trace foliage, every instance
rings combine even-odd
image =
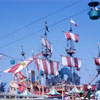
[[[5,83],[1,82],[0,85],[0,93],[4,93],[5,91]]]

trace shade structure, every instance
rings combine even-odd
[[[27,89],[22,93],[20,94],[22,95],[30,95],[29,91]]]
[[[48,95],[60,95],[60,93],[58,93],[54,88],[48,93],[46,94]]]
[[[18,87],[18,85],[14,82],[16,81],[12,80],[9,85],[10,85],[10,87],[17,89]]]
[[[80,90],[76,88],[76,86],[74,86],[74,88],[68,93],[81,93],[83,91],[80,91]]]

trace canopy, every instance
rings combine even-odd
[[[20,94],[22,95],[30,95],[29,91],[27,89],[22,93]]]
[[[83,91],[80,91],[80,90],[76,88],[76,86],[73,87],[75,88],[71,89],[73,90],[68,93],[81,93]]]
[[[46,94],[48,95],[59,95],[61,93],[58,93],[54,88],[48,93]]]
[[[14,88],[17,89],[18,87],[18,85],[14,82],[16,81],[12,80],[9,85]]]

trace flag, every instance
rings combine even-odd
[[[45,27],[46,31],[48,31],[49,32],[48,28],[47,21],[45,21]]]
[[[52,45],[48,40],[47,41],[45,37],[42,37],[41,42],[43,46],[49,49],[50,53],[54,52],[53,51]]]
[[[29,57],[31,58],[29,58],[26,60],[24,60],[24,61],[14,65],[11,67],[3,71],[3,72],[10,73],[17,73],[21,71],[21,70],[25,68],[32,62],[33,58]]]
[[[55,61],[48,60],[44,59],[37,59],[35,60],[37,68],[40,73],[41,70],[42,74],[44,71],[44,74],[57,75],[58,73],[59,66],[59,62]]]
[[[75,21],[74,21],[71,17],[70,22],[75,25],[76,28],[77,26],[77,25]]]
[[[65,32],[65,38],[68,40],[72,40],[76,42],[79,42],[78,34],[74,34],[70,32]]]
[[[77,69],[79,71],[81,67],[81,59],[77,58],[74,58],[66,56],[62,56],[62,64],[63,66],[72,67],[76,67],[76,71]]]

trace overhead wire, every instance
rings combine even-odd
[[[41,32],[42,31],[46,29],[44,28],[41,29],[37,31],[22,37],[11,42],[1,46],[0,49],[1,49],[15,43],[29,37],[36,34],[37,33]],[[81,11],[70,16],[59,21],[57,21],[57,22],[50,25],[47,27],[52,27],[61,23],[65,21],[65,20],[69,20],[68,19],[79,15],[87,11],[89,9],[85,9]]]
[[[4,56],[8,58],[18,60],[23,61],[23,59],[21,59],[9,56],[3,53],[0,53],[0,55]]]
[[[56,14],[56,13],[60,12],[65,9],[74,5],[75,4],[76,4],[81,1],[83,0],[78,0],[68,5],[64,6],[64,7],[57,10],[43,17],[41,17],[41,18],[34,21],[28,24],[27,24],[24,26],[9,33],[0,37],[0,39],[2,39],[8,37],[14,33],[18,32],[34,24],[38,22],[51,16]]]

